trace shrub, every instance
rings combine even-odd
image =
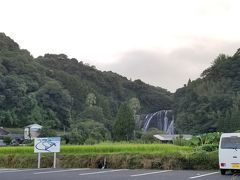
[[[12,138],[8,136],[4,137],[3,141],[6,145],[10,145],[12,140]]]
[[[186,140],[181,137],[183,136],[178,136],[180,137],[177,137],[173,139],[173,143],[174,145],[183,146],[188,146],[190,142],[188,141],[190,140]]]
[[[214,144],[218,145],[220,139],[221,133],[219,132],[215,132],[213,133],[209,133],[203,134],[196,136],[195,136],[189,141],[191,146],[201,146],[207,144]]]
[[[216,151],[218,149],[218,145],[216,144],[205,144],[201,146],[200,145],[200,149],[208,152]]]
[[[90,145],[97,144],[98,143],[97,140],[96,140],[92,138],[88,138],[85,142],[85,144]]]
[[[143,133],[141,137],[141,140],[145,143],[151,143],[158,142],[159,144],[159,140],[157,140],[154,136],[154,135],[159,134],[163,134],[165,133],[155,128],[150,128],[148,131]]]
[[[40,137],[53,137],[57,136],[57,134],[55,130],[51,129],[48,127],[43,127],[40,131]]]
[[[27,140],[24,140],[23,143],[24,144],[31,146],[35,145],[34,144],[34,140],[29,140],[31,139]]]
[[[218,158],[216,150],[215,152],[213,152],[209,153],[205,151],[198,151],[194,153],[189,155],[189,169],[205,169],[203,170],[212,169],[217,169],[218,167]]]

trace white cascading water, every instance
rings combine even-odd
[[[174,120],[172,120],[166,132],[168,134],[174,134]]]
[[[143,129],[144,129],[145,132],[148,128],[149,124],[152,119],[158,112],[151,114],[147,114],[145,118],[146,119],[145,123],[146,122],[144,125]],[[150,117],[149,118],[149,116],[150,116]]]
[[[168,116],[167,118],[168,111],[165,111],[164,120],[164,122],[163,131],[166,132],[168,128]],[[160,119],[159,119],[160,121],[162,120]]]
[[[156,121],[152,123],[155,123],[156,127],[162,131],[166,132],[168,134],[174,134],[174,124],[173,115],[169,115],[169,113],[172,113],[172,110],[160,110],[160,111],[153,113],[147,114],[144,119],[145,124],[144,122],[143,129],[145,131],[147,131],[149,127],[151,122],[154,121]],[[170,120],[169,117],[172,117]]]

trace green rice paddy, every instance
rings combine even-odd
[[[68,154],[85,155],[106,154],[120,154],[124,153],[129,154],[165,154],[180,153],[184,153],[191,152],[194,150],[190,147],[184,146],[178,146],[170,144],[142,144],[120,143],[101,143],[103,144],[89,145],[62,145],[60,154]],[[0,147],[0,155],[3,154],[30,154],[34,153],[34,147],[32,146],[18,146],[12,147],[8,146],[10,147]]]

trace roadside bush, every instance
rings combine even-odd
[[[86,145],[65,145],[61,146],[61,151],[57,156],[57,168],[82,168],[84,167],[97,168],[106,158],[107,168],[127,168],[134,169],[138,168],[155,169],[218,169],[218,155],[217,151],[208,152],[207,150],[199,149],[194,151],[191,147],[178,146],[170,144],[146,144],[112,143],[104,144]],[[27,168],[36,168],[37,164],[37,155],[33,153],[33,147],[26,146],[8,147],[10,146],[0,148],[0,167],[11,168],[9,167],[16,168],[22,167]],[[42,167],[52,167],[52,154],[44,154]],[[93,140],[89,140],[90,143]]]
[[[43,127],[40,131],[40,137],[53,137],[57,136],[57,135],[56,131],[48,127]]]
[[[23,144],[30,146],[33,146],[34,144],[34,140],[29,140],[31,139],[27,140],[25,140],[24,139]]]
[[[213,169],[217,169],[218,167],[218,155],[216,151],[215,152],[211,152],[209,153],[205,151],[199,151],[194,153],[190,155],[189,154],[188,161],[189,163],[188,168],[191,169],[202,169],[206,170]]]
[[[99,143],[98,142],[98,141],[92,138],[88,138],[85,142],[84,144],[91,145]]]
[[[57,168],[98,168],[100,164],[104,164],[103,163],[106,158],[106,163],[108,168],[121,168],[138,169],[142,168],[149,169],[193,169],[203,170],[218,169],[218,155],[216,151],[209,153],[205,151],[201,152],[197,152],[185,155],[180,153],[162,154],[117,154],[95,155],[88,155],[66,154],[61,154],[57,155]],[[25,155],[19,154],[20,155],[13,154],[9,155],[0,155],[0,167],[9,168],[36,168],[37,164],[37,155],[33,153],[29,155]],[[47,154],[43,156],[41,166],[44,167],[52,167],[52,155],[47,155]]]
[[[218,145],[216,144],[205,144],[201,146],[200,145],[199,149],[209,152],[216,151],[218,149]]]
[[[209,133],[203,134],[196,136],[193,137],[189,142],[191,146],[201,146],[207,144],[213,144],[218,145],[219,143],[220,138],[221,134],[220,132],[215,132],[213,133]]]
[[[146,132],[142,133],[142,134],[141,138],[142,142],[147,143],[152,143],[156,142],[160,143],[161,142],[152,135],[161,134],[165,134],[165,133],[155,128],[151,128]]]
[[[173,143],[174,145],[183,146],[189,146],[190,143],[189,140],[187,140],[183,139],[181,135],[180,136],[173,139]]]
[[[3,141],[6,145],[10,145],[12,140],[12,138],[8,136],[4,137]]]
[[[68,139],[68,143],[73,144],[84,144],[84,139],[81,133],[80,133],[76,131],[75,132],[71,132],[68,137],[69,141]]]

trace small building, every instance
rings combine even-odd
[[[176,135],[178,134],[174,135],[168,135],[162,134],[160,135],[158,134],[153,136],[162,142],[165,143],[172,143],[175,138],[179,138],[181,137],[182,139],[189,140],[192,138],[192,135]]]
[[[15,144],[20,144],[24,139],[24,135],[22,134],[18,134],[12,133],[12,132],[8,130],[3,128],[4,127],[0,127],[0,146],[6,145],[4,142],[4,140],[6,137],[11,139],[12,141],[11,143],[15,142]]]
[[[24,130],[24,139],[29,139],[31,140],[39,136],[40,135],[40,131],[42,128],[42,126],[38,124],[33,124],[26,126]]]
[[[10,134],[11,133],[2,127],[0,127],[0,137],[6,136]]]

